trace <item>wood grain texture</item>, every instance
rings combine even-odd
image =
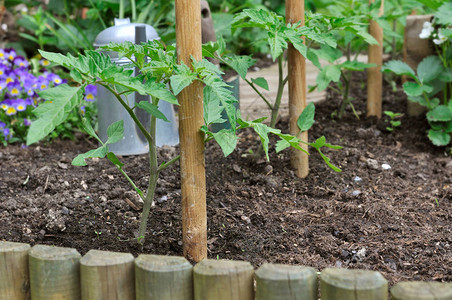
[[[252,265],[248,262],[241,261],[213,260],[206,259],[196,265],[193,270],[194,272],[194,300],[201,300],[209,299],[222,300],[253,300],[254,298],[253,276],[254,272]]]
[[[368,78],[367,79],[367,116],[375,116],[381,119],[382,113],[382,88],[383,78],[381,70],[383,53],[383,30],[376,21],[370,19],[369,29],[369,33],[377,40],[378,44],[376,45],[369,45],[368,52],[368,62],[376,64],[378,66],[367,69]],[[379,12],[379,16],[383,15],[384,5],[384,0],[381,0],[381,4]],[[374,0],[370,0],[369,4],[375,1]]]
[[[410,281],[412,282],[400,282],[395,285],[391,290],[391,295],[393,300],[452,300],[452,283],[428,282]]]
[[[28,254],[30,249],[30,245],[22,243],[0,241],[0,299],[19,300],[30,298],[29,278],[28,259]]]
[[[256,300],[275,300],[280,299],[303,300],[317,300],[318,285],[317,284],[317,270],[310,267],[296,266],[277,264],[264,264],[255,272],[256,284]]]
[[[32,247],[29,253],[30,282],[31,296],[31,300],[41,300],[80,299],[81,294],[80,285],[80,259],[81,255],[74,249],[70,248],[55,247],[43,245],[37,245]]]
[[[182,213],[183,248],[184,256],[191,260],[198,262],[207,257],[207,231],[206,198],[205,166],[204,155],[204,136],[200,129],[203,124],[203,87],[201,82],[195,82],[179,93],[178,100],[180,104],[179,113],[179,120],[181,179]],[[176,40],[178,61],[190,65],[191,57],[198,61],[202,58],[201,43],[201,9],[199,0],[176,0],[175,4],[176,12]]]
[[[185,258],[181,257],[154,255],[146,255],[142,254],[135,261],[135,272],[136,300],[142,300],[146,299],[153,300],[165,299],[168,300],[193,300],[193,267]]]
[[[91,300],[114,300],[118,299],[125,300],[131,300],[135,299],[134,264],[134,258],[132,254],[128,253],[123,253],[94,250],[90,250],[80,261],[82,299]]]
[[[388,296],[388,284],[386,279],[379,273],[374,271],[327,268],[321,272],[320,279],[320,291],[322,300],[346,300],[350,299],[371,300],[386,300]]]
[[[288,84],[289,106],[289,126],[290,134],[295,136],[308,143],[308,131],[298,134],[299,130],[297,123],[298,118],[306,106],[306,59],[291,45],[289,45],[288,52]],[[286,18],[288,23],[294,23],[301,22],[300,26],[304,26],[304,0],[286,0]],[[300,178],[305,178],[309,172],[309,160],[307,154],[295,149],[291,149],[291,164],[295,171],[296,175]],[[306,144],[300,143],[300,146],[307,151],[308,149]]]

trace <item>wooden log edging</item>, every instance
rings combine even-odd
[[[92,250],[82,257],[75,249],[38,245],[31,248],[28,244],[0,241],[0,300],[31,299],[125,299],[214,300],[233,299],[249,300],[292,299],[320,299],[324,300],[359,299],[388,300],[388,290],[387,281],[380,273],[375,271],[326,268],[319,274],[314,268],[301,266],[273,264],[265,264],[255,271],[249,262],[205,259],[193,267],[185,258],[154,255],[141,255],[135,259],[132,254]],[[410,281],[397,283],[390,291],[393,300],[452,300],[452,283]]]

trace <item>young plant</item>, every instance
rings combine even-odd
[[[71,111],[81,106],[84,92],[90,83],[102,86],[109,90],[129,114],[145,137],[149,145],[149,180],[146,193],[142,191],[127,174],[123,164],[115,154],[109,151],[107,146],[122,139],[124,129],[122,121],[115,122],[107,128],[108,139],[102,142],[88,120],[84,119],[83,124],[87,133],[99,141],[100,147],[79,155],[73,160],[72,164],[82,166],[87,164],[85,160],[96,157],[106,158],[116,166],[129,182],[144,202],[138,237],[138,241],[143,244],[149,213],[153,204],[156,185],[160,172],[179,160],[179,154],[161,165],[157,160],[157,148],[155,144],[156,130],[156,118],[168,121],[158,107],[161,100],[177,105],[176,95],[194,81],[201,81],[204,85],[204,125],[200,129],[206,136],[206,142],[213,139],[219,144],[226,157],[235,149],[238,139],[236,134],[239,129],[252,128],[260,137],[267,159],[269,146],[269,133],[280,137],[277,147],[277,152],[290,146],[303,151],[299,144],[299,139],[262,124],[262,120],[243,121],[233,105],[237,101],[221,78],[221,73],[217,67],[205,59],[190,62],[191,68],[184,64],[178,64],[174,46],[164,47],[160,42],[152,41],[140,45],[135,45],[129,42],[118,44],[111,44],[100,49],[104,51],[114,51],[130,60],[130,68],[126,69],[113,63],[108,56],[96,51],[86,51],[86,54],[76,57],[40,51],[42,56],[71,70],[71,75],[77,85],[64,84],[40,93],[40,96],[53,101],[38,106],[34,111],[38,118],[31,126],[27,138],[27,144],[35,143],[53,131],[56,126],[65,120]],[[141,108],[150,114],[150,128],[145,128],[134,112],[134,108]],[[127,100],[126,96],[133,92],[151,96],[151,101],[141,101],[132,106]],[[209,125],[227,121],[221,117],[224,110],[232,127],[215,132],[209,131]],[[325,139],[320,138],[317,142],[309,144],[321,153],[328,165],[338,171],[321,152],[321,146],[337,149],[338,147],[325,143]],[[313,124],[313,109],[305,114],[305,131]],[[133,69],[138,67],[140,75],[132,77]]]
[[[389,122],[389,126],[385,129],[391,132],[393,132],[395,128],[400,126],[402,121],[398,120],[397,119],[404,115],[401,113],[395,113],[391,111],[384,111],[385,116],[386,114],[390,119],[384,121]]]
[[[437,55],[426,57],[418,66],[416,72],[409,66],[405,63],[400,61],[390,61],[382,66],[382,71],[388,72],[392,72],[398,75],[405,75],[412,81],[408,81],[403,84],[403,89],[409,100],[418,103],[428,109],[426,116],[431,128],[427,135],[434,145],[441,146],[446,146],[450,144],[452,131],[452,28],[451,30],[452,20],[448,12],[452,11],[452,3],[447,2],[442,5],[434,15],[433,23],[426,22],[422,31],[420,37],[425,39],[430,38],[435,46]]]

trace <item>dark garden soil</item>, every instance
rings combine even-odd
[[[258,138],[250,132],[241,133],[237,150],[225,159],[217,145],[208,144],[206,151],[208,226],[208,257],[213,258],[247,260],[257,267],[266,262],[308,265],[321,269],[327,267],[359,268],[380,271],[392,284],[402,280],[423,280],[452,281],[452,158],[445,155],[448,149],[432,146],[426,135],[427,125],[424,118],[403,117],[401,126],[392,133],[385,130],[386,122],[365,118],[365,89],[361,80],[356,79],[352,97],[362,120],[357,120],[350,111],[341,121],[330,117],[339,104],[339,97],[331,91],[326,101],[317,105],[316,122],[309,134],[312,139],[324,135],[330,143],[342,145],[345,149],[325,151],[334,163],[344,169],[341,174],[328,169],[316,152],[310,156],[310,175],[305,179],[296,178],[289,165],[289,152],[271,153],[269,162],[252,158],[249,152],[257,150]],[[163,172],[157,189],[156,204],[152,209],[144,249],[139,248],[133,239],[137,232],[140,213],[135,206],[136,195],[114,166],[105,160],[90,161],[88,167],[73,167],[70,162],[77,154],[90,149],[95,143],[81,136],[75,141],[66,140],[24,148],[17,144],[0,149],[0,240],[35,243],[76,248],[82,255],[91,249],[172,255],[182,255],[179,164]],[[126,164],[125,170],[145,190],[147,179],[147,155],[121,158]],[[405,112],[405,98],[401,92],[394,93],[386,86],[383,108],[394,112]],[[169,159],[178,149],[166,147],[160,150],[160,159]],[[278,125],[285,130],[288,124],[283,120]],[[381,164],[387,164],[392,168],[384,170]]]

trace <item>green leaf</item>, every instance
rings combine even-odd
[[[438,77],[444,69],[441,61],[438,56],[429,56],[422,60],[419,64],[417,68],[417,72],[419,81],[422,83],[430,82]]]
[[[404,92],[409,96],[419,96],[423,94],[424,92],[428,93],[432,91],[433,89],[433,87],[429,85],[425,84],[426,85],[419,85],[418,83],[414,82],[405,82],[403,85]]]
[[[42,139],[52,132],[55,128],[57,126],[66,120],[72,110],[77,107],[83,97],[83,93],[85,85],[78,87],[71,87],[66,84],[62,84],[62,85],[39,92],[40,97],[49,101],[47,101],[41,104],[33,111],[38,118],[36,121],[32,122],[27,135],[27,145],[30,145]]]
[[[316,83],[318,84],[318,90],[321,91],[327,88],[327,87],[331,81],[338,82],[340,78],[341,74],[340,67],[339,65],[327,65],[321,69],[316,79]]]
[[[269,89],[268,83],[266,79],[262,77],[257,77],[259,78],[252,78],[251,81],[255,84],[264,89],[268,91]]]
[[[446,83],[448,82],[452,82],[452,69],[444,69],[443,71],[438,77],[439,80]]]
[[[452,120],[452,111],[448,106],[444,105],[440,105],[431,111],[427,113],[427,119],[430,121],[448,121]]]
[[[365,63],[361,62],[354,60],[356,61],[347,61],[341,64],[340,66],[345,69],[355,71],[363,71],[368,68],[375,67],[378,65],[371,63]]]
[[[297,121],[298,128],[302,131],[306,131],[310,129],[314,123],[315,122],[314,118],[315,114],[315,106],[313,102],[310,102],[304,109],[302,113],[300,115]]]
[[[253,124],[253,126],[252,127],[259,136],[260,137],[263,148],[266,155],[266,159],[269,160],[268,150],[269,140],[268,134],[270,133],[277,134],[281,133],[281,131],[277,129],[272,128],[266,125],[261,123],[256,123],[258,124]]]
[[[221,148],[225,157],[232,153],[236,147],[238,139],[238,138],[233,129],[221,129],[221,130],[217,132],[212,134],[215,140]]]
[[[206,125],[222,123],[226,122],[226,120],[222,118],[222,112],[224,111],[224,107],[222,106],[219,98],[213,92],[211,86],[205,86],[203,92],[204,90],[204,121]]]
[[[230,67],[236,71],[242,79],[246,79],[246,76],[249,68],[255,64],[256,60],[253,59],[249,56],[240,56],[234,55],[232,56],[228,56],[224,58],[225,63]]]
[[[416,79],[416,75],[415,73],[409,65],[401,61],[393,60],[388,62],[382,66],[382,71],[385,72],[392,72],[398,75],[405,75],[410,77],[414,79]]]
[[[439,146],[445,146],[449,144],[451,139],[450,133],[448,133],[442,130],[436,130],[430,129],[428,133],[428,136],[434,145]]]
[[[150,80],[148,80],[145,84],[145,90],[146,94],[150,95],[160,100],[162,100],[175,105],[179,105],[176,96],[169,91],[167,87],[164,83],[157,82]]]
[[[124,123],[123,119],[113,123],[107,128],[107,134],[108,138],[105,144],[112,144],[118,142],[122,140],[124,136]]]
[[[103,143],[96,133],[92,126],[90,121],[86,118],[82,118],[82,125],[84,129],[90,136],[96,138],[102,145]]]
[[[140,101],[136,106],[139,108],[144,110],[151,115],[166,122],[170,122],[163,113],[159,110],[157,106],[147,101]]]
[[[276,60],[281,54],[282,56],[283,50],[288,48],[288,45],[281,33],[277,32],[268,32],[268,42],[270,46],[270,53],[273,59],[274,60]]]
[[[108,152],[107,155],[108,160],[120,168],[124,166],[124,165],[113,152]]]
[[[314,52],[319,57],[331,63],[333,63],[342,56],[342,51],[338,49],[331,47],[327,45],[321,45],[320,49],[314,49],[310,50],[310,52]]]
[[[440,24],[448,26],[448,25],[452,25],[452,2],[448,1],[445,1],[443,5],[438,9],[434,16],[435,16],[436,20],[437,23]]]
[[[107,155],[108,151],[108,147],[106,146],[101,146],[101,147],[89,151],[85,153],[79,155],[73,159],[72,164],[72,165],[77,166],[86,166],[87,164],[85,160],[91,158],[103,158]]]

